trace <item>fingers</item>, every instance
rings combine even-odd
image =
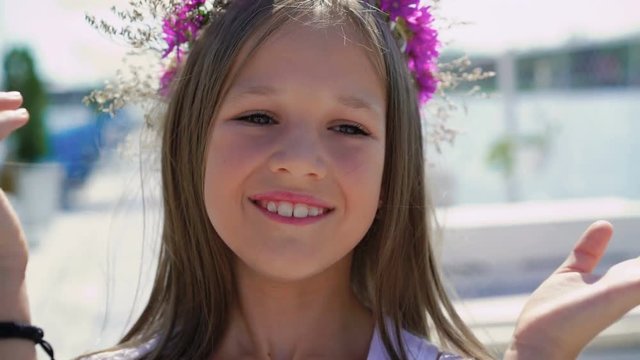
[[[23,100],[21,94],[17,92],[0,92],[0,140],[4,139],[13,131],[27,123],[29,116],[27,110],[23,108],[19,108]]]
[[[5,110],[14,110],[18,108],[22,104],[23,100],[22,95],[18,92],[0,92],[0,111]]]
[[[556,273],[572,272],[591,273],[595,268],[599,262],[613,234],[613,227],[609,222],[601,220],[593,223],[587,229],[576,244],[573,250],[565,261],[556,271]]]
[[[26,109],[19,109],[17,110],[8,110],[0,111],[0,140],[5,138],[15,130],[20,127],[24,125],[28,122],[29,115]]]

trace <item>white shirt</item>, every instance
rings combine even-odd
[[[440,353],[439,349],[428,341],[403,330],[401,335],[409,359],[414,360],[453,360],[462,358],[456,355],[445,353]],[[136,360],[152,351],[157,344],[157,337],[135,348],[131,348],[123,349],[82,358],[82,360]],[[380,336],[378,328],[376,326],[370,345],[367,360],[388,360],[389,358]]]

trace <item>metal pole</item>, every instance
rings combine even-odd
[[[506,174],[506,192],[507,200],[511,202],[517,201],[519,197],[519,188],[517,160],[518,160],[518,142],[515,140],[518,135],[518,128],[516,110],[517,95],[516,82],[516,74],[515,57],[512,52],[505,52],[498,60],[497,66],[498,88],[502,96],[503,104],[503,116],[506,135],[510,138],[514,139],[514,151],[512,155],[514,160],[513,171]]]

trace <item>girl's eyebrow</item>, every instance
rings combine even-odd
[[[380,106],[369,101],[364,98],[351,94],[341,94],[336,97],[338,103],[345,107],[356,110],[365,110],[374,113],[384,119],[384,114],[383,110]],[[249,85],[247,86],[238,86],[233,88],[229,93],[229,99],[235,99],[247,95],[253,95],[271,97],[278,95],[281,91],[280,90],[268,85]]]
[[[377,114],[382,117],[384,117],[384,113],[381,107],[355,95],[346,95],[344,94],[337,97],[338,102],[344,106],[357,110],[363,109]]]

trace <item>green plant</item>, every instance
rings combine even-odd
[[[487,162],[491,168],[501,172],[505,177],[509,177],[513,176],[517,159],[517,153],[518,149],[530,148],[535,150],[542,154],[546,154],[550,145],[552,134],[551,128],[547,127],[543,132],[521,135],[506,134],[500,137],[491,145],[487,155]]]
[[[48,144],[47,131],[44,117],[47,104],[47,94],[42,82],[36,72],[35,63],[30,51],[25,48],[14,48],[8,52],[4,59],[4,72],[3,87],[7,90],[21,92],[24,100],[22,106],[28,109],[30,116],[29,122],[12,135],[13,147],[10,154],[12,160],[31,163],[40,161],[48,155]]]

